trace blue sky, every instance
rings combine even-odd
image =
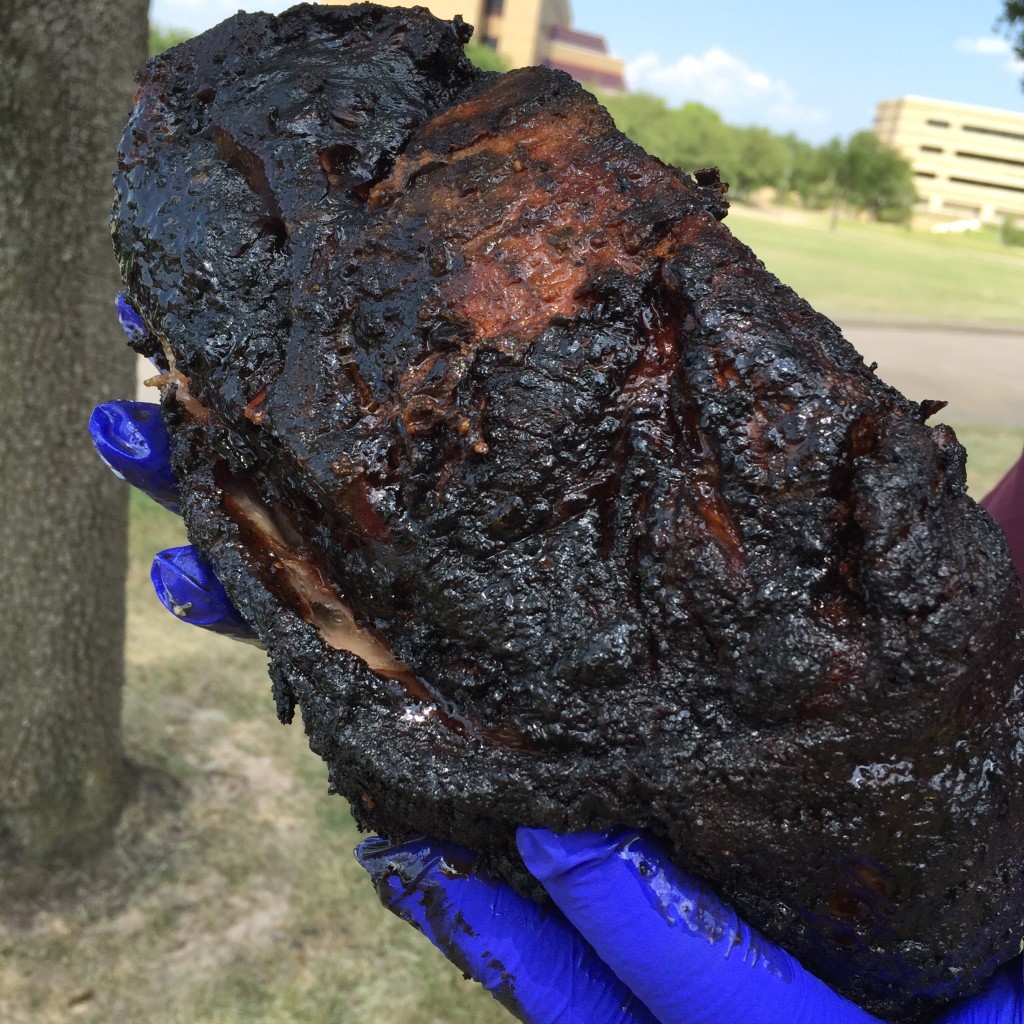
[[[622,0],[572,0],[575,26],[604,35],[612,52],[626,61],[630,88],[653,92],[674,103],[697,100],[719,111],[726,120],[736,124],[758,124],[818,142],[870,127],[877,101],[912,94],[1024,112],[1023,67],[1014,61],[1007,41],[995,27],[1002,8],[1001,0],[863,0],[856,4],[831,0],[796,0],[782,4],[736,0],[654,0],[623,5]],[[160,25],[200,31],[240,9],[280,12],[292,4],[286,0],[152,0],[151,18]]]

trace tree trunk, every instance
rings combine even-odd
[[[147,0],[0,0],[0,487],[0,863],[85,854],[104,842],[123,804],[126,778],[120,737],[128,489],[105,469],[92,451],[85,426],[95,403],[133,394],[133,362],[118,329],[113,304],[119,281],[107,227],[117,140],[132,105],[132,71],[146,60]]]

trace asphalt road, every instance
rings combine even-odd
[[[998,329],[985,325],[972,326],[910,321],[900,322],[840,321],[845,335],[868,363],[876,360],[878,377],[898,388],[913,400],[938,399],[950,402],[932,421],[1024,428],[1024,328],[1013,331]]]

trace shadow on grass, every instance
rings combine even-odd
[[[0,880],[0,921],[9,931],[30,931],[40,915],[84,914],[91,918],[113,917],[130,904],[138,888],[160,874],[179,841],[188,789],[183,781],[163,769],[128,762],[126,772],[130,788],[124,809],[106,848],[83,860],[71,853],[47,868],[32,866],[7,868]]]

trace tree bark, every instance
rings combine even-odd
[[[83,855],[104,842],[123,804],[127,780],[120,737],[128,489],[105,469],[91,449],[86,427],[91,408],[100,401],[133,394],[133,363],[117,325],[113,301],[119,282],[107,225],[117,141],[132,104],[132,71],[147,59],[147,0],[0,0],[0,477],[0,863],[14,859],[37,862],[59,855]]]

